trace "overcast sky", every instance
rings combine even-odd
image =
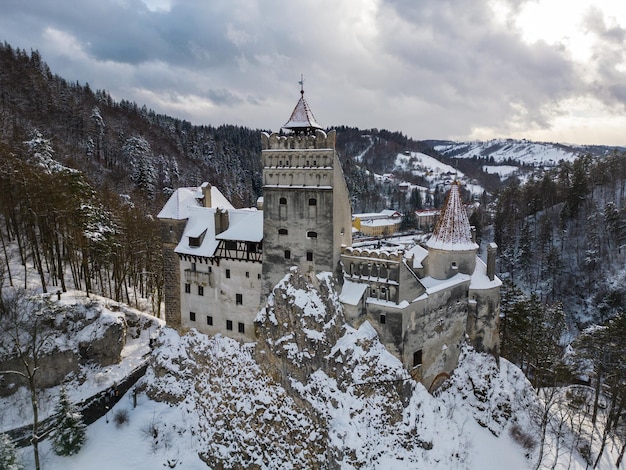
[[[53,72],[67,79],[109,91],[115,100],[126,99],[195,124],[236,124],[277,131],[287,120],[299,97],[299,75],[304,74],[305,97],[322,126],[344,125],[400,131],[415,139],[484,139],[510,137],[546,141],[626,145],[626,0],[98,0],[1,0],[0,39],[25,50],[37,49]]]

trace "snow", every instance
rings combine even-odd
[[[405,259],[409,259],[413,258],[413,263],[412,268],[415,269],[423,268],[423,262],[428,255],[428,250],[427,250],[421,246],[416,244],[416,245],[407,251],[406,251],[404,255]]]
[[[118,364],[103,367],[90,364],[81,365],[78,376],[68,377],[63,385],[67,391],[69,399],[73,402],[80,402],[120,381],[146,362],[146,355],[150,353],[149,343],[150,335],[157,335],[164,322],[150,315],[111,300],[91,294],[88,299],[81,291],[68,291],[61,296],[60,306],[85,308],[97,316],[96,320],[70,338],[56,340],[55,344],[63,349],[74,348],[81,342],[92,340],[105,323],[120,322],[125,313],[142,318],[145,323],[154,325],[149,329],[139,330],[137,338],[129,333],[121,355],[123,361]],[[22,387],[13,395],[6,397],[0,397],[0,432],[26,425],[32,420],[32,411],[26,389]],[[52,414],[59,395],[61,386],[46,389],[41,393],[39,415],[42,420]]]
[[[202,187],[209,183],[205,183],[199,187],[185,187],[177,189],[170,197],[157,216],[160,219],[166,219],[183,220],[188,218],[190,209],[194,207],[205,207],[201,201],[203,197]],[[211,190],[211,208],[234,209],[232,205],[220,191],[212,185]]]
[[[555,165],[562,161],[573,161],[582,151],[578,148],[568,148],[558,144],[537,142],[519,141],[508,139],[495,139],[487,141],[457,142],[433,147],[442,154],[453,153],[455,158],[492,157],[496,163],[512,159],[524,164],[544,165],[548,164]]]
[[[220,242],[215,239],[215,209],[200,207],[190,207],[187,213],[188,220],[185,226],[185,229],[179,243],[175,249],[175,253],[209,257],[213,256]],[[205,234],[199,246],[190,246],[189,241],[189,237],[197,237],[204,232]]]
[[[439,217],[433,233],[426,245],[430,248],[451,251],[466,251],[477,250],[478,246],[472,239],[471,230],[466,211],[461,202],[458,183],[452,185]]]
[[[229,210],[229,227],[223,232],[215,236],[219,240],[231,240],[255,242],[260,242],[263,238],[263,212],[254,209]]]
[[[517,166],[506,165],[494,166],[485,165],[483,167],[483,171],[490,174],[497,174],[502,179],[506,178],[514,174],[520,170]]]
[[[365,291],[367,290],[368,284],[362,283],[358,283],[350,281],[351,280],[344,279],[342,290],[339,298],[341,302],[346,304],[353,305],[357,305],[362,298]]]
[[[474,272],[471,277],[471,280],[469,288],[472,289],[481,290],[498,287],[502,285],[501,280],[496,276],[494,276],[494,281],[490,280],[486,273],[486,266],[485,262],[481,259],[477,257],[476,260],[476,266]]]
[[[457,177],[462,177],[465,175],[453,167],[443,163],[433,157],[427,155],[419,152],[411,152],[410,155],[402,154],[397,154],[394,166],[400,169],[411,169],[415,171],[419,171],[428,173],[441,174],[457,175]]]
[[[281,127],[289,129],[309,128],[311,127],[319,129],[324,129],[317,122],[305,99],[303,93],[287,122]]]
[[[423,277],[419,280],[426,289],[426,293],[430,295],[439,291],[452,288],[452,287],[470,280],[472,277],[466,274],[459,273],[446,280],[441,280],[435,279],[430,276]]]
[[[136,469],[175,468],[181,470],[211,468],[200,459],[200,455],[226,462],[228,467],[258,465],[262,468],[310,468],[323,466],[331,455],[339,460],[341,468],[446,470],[452,468],[484,470],[503,468],[521,470],[533,468],[536,456],[525,457],[526,451],[510,437],[510,427],[515,423],[536,434],[530,419],[530,412],[537,397],[520,370],[501,358],[499,366],[491,356],[477,353],[465,346],[456,374],[436,396],[429,395],[422,385],[411,381],[399,361],[382,346],[373,327],[365,321],[358,330],[345,325],[345,333],[332,348],[330,357],[344,365],[344,371],[333,378],[320,370],[313,372],[305,383],[294,382],[290,385],[311,406],[310,410],[298,406],[284,387],[266,377],[250,354],[255,345],[243,345],[222,336],[208,337],[193,330],[183,337],[169,328],[164,329],[153,355],[153,363],[140,383],[136,408],[130,392],[105,416],[88,427],[86,444],[78,455],[60,458],[52,452],[49,439],[41,443],[44,468],[54,470],[130,468]],[[26,468],[32,468],[32,451],[28,448],[19,451]],[[128,423],[118,426],[113,418],[122,411],[128,412]],[[398,390],[409,386],[409,399],[404,405],[399,399]],[[586,466],[575,456],[569,468],[579,470]],[[154,400],[156,396],[169,397],[169,402]]]

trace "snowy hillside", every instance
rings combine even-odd
[[[471,193],[478,196],[485,190],[474,181],[466,177],[462,172],[447,164],[442,162],[431,156],[418,152],[408,152],[410,153],[398,154],[394,163],[394,171],[405,171],[422,177],[429,182],[432,188],[438,184],[446,186],[456,179],[462,182],[464,187]]]
[[[111,411],[88,428],[86,445],[77,456],[59,457],[50,451],[50,441],[43,441],[44,468],[70,470],[123,468],[144,469],[166,468],[187,469],[217,468],[468,469],[531,469],[537,464],[539,428],[536,419],[544,407],[520,371],[502,359],[499,366],[493,358],[465,347],[456,373],[433,397],[422,385],[411,380],[398,360],[383,348],[373,328],[366,321],[357,330],[345,324],[337,295],[332,293],[330,275],[324,274],[311,278],[292,271],[275,290],[265,310],[259,315],[260,335],[258,343],[245,345],[221,336],[210,337],[192,330],[183,336],[168,327],[162,330],[145,377],[137,384],[135,400],[130,391]],[[567,429],[559,429],[561,453],[546,453],[546,469],[558,460],[561,468],[582,469],[585,465],[577,452],[566,447]],[[31,454],[28,447],[20,454],[29,469]]]
[[[553,166],[562,161],[571,161],[581,154],[589,153],[599,156],[611,153],[612,148],[601,146],[573,146],[557,143],[535,142],[524,140],[502,139],[495,139],[487,141],[461,142],[443,141],[435,143],[434,149],[445,156],[459,158],[486,158],[495,163],[505,163],[513,161],[523,165],[538,166]]]

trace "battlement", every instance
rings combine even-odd
[[[262,150],[283,150],[306,149],[335,149],[336,131],[332,130],[327,133],[319,129],[313,134],[301,134],[283,135],[276,133],[269,134],[265,132],[261,132],[261,140]]]
[[[404,251],[402,250],[391,252],[385,250],[373,249],[360,248],[346,247],[342,247],[341,255],[362,258],[369,258],[374,260],[378,260],[400,262],[404,255]]]

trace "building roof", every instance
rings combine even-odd
[[[301,88],[301,96],[288,121],[282,127],[288,129],[298,132],[307,131],[319,129],[323,130],[322,126],[317,122],[308,104],[304,98],[304,90]]]
[[[192,207],[204,207],[202,188],[209,184],[205,183],[199,187],[185,187],[177,189],[170,197],[157,216],[157,218],[168,219],[183,220],[189,218],[189,209]],[[220,191],[215,186],[211,186],[211,203],[210,207],[215,208],[233,209],[232,205]]]
[[[260,242],[263,238],[263,212],[254,209],[229,210],[229,227],[223,232],[217,235],[215,239],[222,240],[232,240],[254,242]]]
[[[191,207],[188,211],[188,219],[182,237],[174,251],[179,254],[194,255],[204,257],[213,257],[220,242],[215,237],[215,209],[211,208],[197,207]],[[197,237],[203,234],[200,245],[193,247],[189,245],[189,237]]]
[[[450,190],[447,196],[434,229],[433,234],[426,244],[430,248],[454,251],[454,250],[465,251],[478,249],[478,245],[473,240],[470,226],[466,211],[462,203],[459,188],[459,182],[455,181],[451,186]]]
[[[215,218],[216,208],[192,207],[188,211],[188,219],[182,237],[174,251],[179,254],[194,255],[204,257],[213,257],[219,245],[220,240],[230,240],[254,242],[262,242],[263,234],[263,212],[253,209],[228,209],[229,225],[227,229],[216,235],[215,224]],[[199,246],[190,246],[189,237],[201,239]]]

